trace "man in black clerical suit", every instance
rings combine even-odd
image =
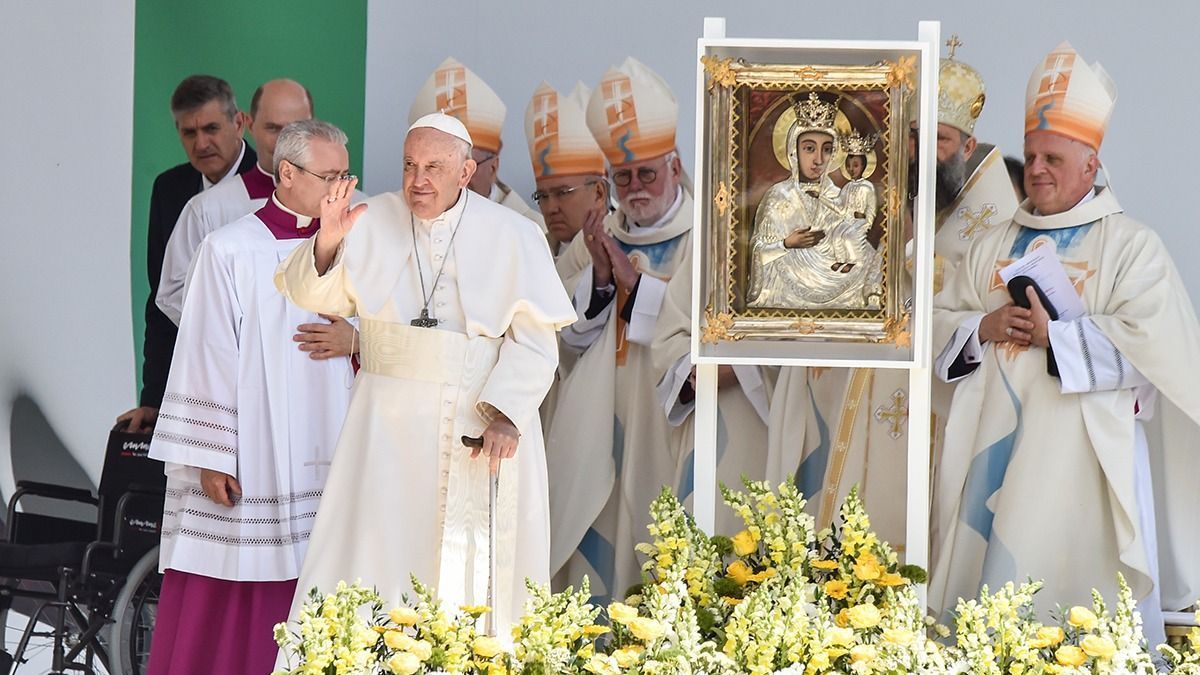
[[[147,252],[147,270],[150,289],[145,312],[144,362],[139,406],[121,415],[117,421],[130,431],[144,433],[153,426],[163,396],[177,333],[176,326],[155,304],[166,245],[183,208],[191,197],[227,178],[244,172],[253,167],[257,159],[255,151],[243,140],[244,116],[238,109],[232,87],[222,79],[205,75],[193,75],[183,79],[171,96],[170,107],[178,134],[189,161],[160,173],[154,183],[150,201]]]

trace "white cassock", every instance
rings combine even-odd
[[[559,389],[557,405],[547,436],[547,456],[550,473],[552,533],[551,569],[557,586],[576,585],[588,574],[593,594],[599,598],[622,597],[629,586],[640,582],[640,567],[633,546],[646,539],[650,502],[675,479],[679,430],[669,426],[655,391],[659,378],[655,375],[650,350],[668,282],[689,250],[694,210],[691,198],[681,191],[664,218],[648,227],[631,226],[619,210],[604,221],[607,229],[642,274],[634,297],[624,287],[593,317],[585,316],[592,299],[592,268],[584,240],[578,237],[560,258],[558,269],[573,289],[579,320],[561,333],[564,344],[582,353]]]
[[[546,466],[538,409],[551,383],[557,360],[556,330],[576,317],[557,277],[545,240],[526,219],[465,189],[451,209],[430,221],[413,218],[400,193],[388,193],[366,200],[369,207],[342,244],[332,265],[323,276],[316,273],[312,243],[296,250],[277,272],[277,287],[299,305],[322,313],[360,317],[362,364],[308,556],[297,587],[292,618],[312,587],[328,593],[342,580],[377,586],[386,603],[397,604],[410,590],[410,574],[433,587],[448,606],[488,603],[488,464],[486,458],[472,460],[460,437],[479,437],[499,409],[522,433],[516,457],[502,463],[499,482],[496,621],[502,636],[522,609],[525,579],[547,582],[549,538]],[[412,327],[423,306],[422,279],[430,297],[429,314],[441,322],[436,328]]]
[[[353,375],[348,358],[313,360],[291,340],[296,326],[320,318],[286,301],[273,287],[274,269],[320,224],[289,212],[273,200],[256,213],[244,217],[206,238],[197,253],[193,283],[186,303],[166,391],[155,429],[150,456],[165,462],[168,480],[159,567],[233,581],[278,581],[297,578],[350,396]],[[239,481],[244,494],[232,508],[214,503],[199,487],[200,468],[228,473]]]
[[[201,243],[208,234],[262,207],[275,190],[274,177],[255,163],[251,169],[198,194],[190,199],[179,216],[166,247],[156,302],[165,315],[178,325],[182,315],[185,285],[192,262]]]
[[[681,400],[681,393],[687,388],[692,368],[690,357],[691,327],[692,256],[690,250],[668,284],[652,348],[655,372],[661,378],[656,389],[659,403],[670,425],[679,429],[675,437],[679,445],[672,453],[678,460],[672,484],[678,498],[690,509],[694,493],[695,403],[694,396]],[[768,406],[775,369],[753,366],[733,366],[738,383],[718,390],[716,445],[716,480],[733,489],[741,489],[743,477],[753,480],[764,480],[766,470]],[[724,504],[718,494],[715,533],[732,535],[745,527],[743,520]]]
[[[1186,607],[1200,594],[1200,537],[1195,524],[1200,508],[1200,492],[1194,488],[1200,465],[1195,443],[1200,414],[1200,331],[1191,302],[1164,245],[1151,230],[1126,216],[1108,188],[1065,212],[1050,216],[1034,215],[1027,200],[1010,222],[980,237],[934,302],[935,369],[942,380],[959,380],[947,422],[945,451],[936,486],[939,545],[931,576],[930,605],[936,614],[953,608],[957,596],[973,597],[985,583],[992,587],[1030,577],[1047,581],[1036,599],[1041,614],[1055,605],[1089,604],[1092,587],[1115,598],[1117,572],[1124,574],[1145,612]],[[1061,378],[1047,374],[1047,349],[1003,343],[979,343],[977,331],[982,316],[1011,302],[997,271],[1040,245],[1052,247],[1087,308],[1087,317],[1049,323],[1050,342]],[[1142,426],[1152,415],[1167,426],[1163,445],[1148,445]]]

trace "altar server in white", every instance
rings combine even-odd
[[[269,673],[274,658],[273,625],[286,618],[339,432],[348,406],[353,378],[348,358],[313,360],[293,346],[292,329],[317,317],[288,302],[273,289],[274,272],[281,260],[320,229],[319,213],[330,183],[350,185],[345,135],[331,124],[310,120],[290,124],[280,135],[273,162],[280,184],[265,206],[211,234],[199,248],[166,391],[152,441],[150,456],[165,462],[168,479],[160,558],[164,578],[149,673]]]

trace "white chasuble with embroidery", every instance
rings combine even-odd
[[[1190,604],[1200,593],[1200,537],[1195,526],[1200,496],[1193,483],[1200,472],[1200,455],[1194,446],[1200,414],[1200,325],[1170,256],[1155,232],[1125,216],[1109,189],[1065,212],[1050,216],[1034,216],[1027,200],[1012,221],[985,234],[971,249],[934,302],[934,348],[941,377],[953,380],[947,365],[969,343],[981,316],[1011,302],[997,271],[1039,246],[1052,246],[1089,313],[1073,323],[1082,331],[1086,324],[1097,353],[1072,356],[1063,341],[1055,349],[1060,371],[1090,373],[1094,381],[1072,393],[1068,374],[1061,379],[1047,374],[1047,349],[984,342],[957,385],[946,429],[946,445],[936,484],[934,551],[929,603],[935,614],[952,609],[957,597],[973,597],[985,583],[992,587],[1029,577],[1046,580],[1046,589],[1037,596],[1039,612],[1089,601],[1092,587],[1115,598],[1117,572],[1124,574],[1138,600],[1157,592],[1166,610]],[[1169,426],[1166,443],[1146,445],[1141,421],[1151,414]],[[1125,365],[1106,377],[1094,367],[1102,361]],[[1050,322],[1053,342],[1071,322]]]

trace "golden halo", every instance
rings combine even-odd
[[[791,105],[787,105],[775,123],[772,133],[772,142],[774,154],[778,162],[786,169],[790,169],[788,158],[787,137],[790,129],[796,118],[795,110]],[[835,117],[835,128],[839,134],[848,133],[851,127],[847,118],[839,107]],[[831,166],[840,166],[842,159],[842,152],[840,148],[835,147],[833,156],[830,158]]]

